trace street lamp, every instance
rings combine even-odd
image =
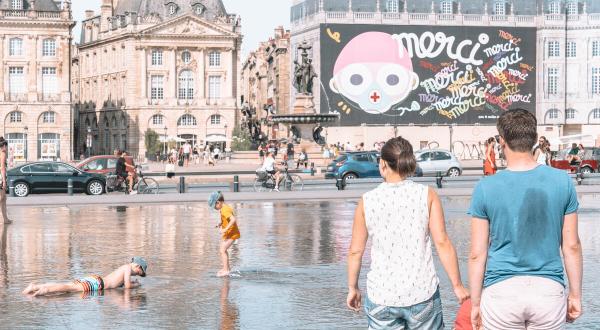
[[[26,125],[24,128],[24,157],[25,162],[27,162],[28,148],[28,128]]]
[[[92,140],[92,131],[90,126],[87,126],[86,146],[87,159],[88,158],[91,156]]]
[[[164,148],[164,153],[166,157],[167,151],[166,147],[167,137],[167,127],[165,124],[164,131],[164,142],[163,140]]]
[[[225,150],[225,149],[227,146],[227,134],[228,136],[227,131],[228,125],[226,124],[224,125],[225,133],[225,141],[223,150]]]

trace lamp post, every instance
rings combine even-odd
[[[90,126],[88,126],[87,128],[86,145],[86,149],[87,157],[88,159],[91,155],[92,143],[92,131]]]
[[[25,162],[27,162],[28,148],[28,128],[26,125],[24,128],[24,142],[23,140],[24,144],[24,158]]]
[[[164,131],[164,142],[163,140],[164,148],[164,153],[166,157],[167,151],[166,147],[167,137],[167,127],[165,124]]]
[[[228,137],[227,131],[228,125],[226,124],[224,125],[225,133],[225,141],[223,150],[225,150],[225,149],[227,146],[227,135]]]

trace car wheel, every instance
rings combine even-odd
[[[344,182],[349,180],[353,180],[358,178],[358,176],[354,173],[348,173],[343,176],[343,178]]]
[[[448,170],[448,176],[451,177],[455,177],[460,176],[461,172],[460,173],[460,169],[454,167]]]
[[[15,196],[20,197],[24,197],[28,196],[30,192],[30,188],[28,184],[24,182],[19,182],[15,184],[14,189]]]
[[[91,180],[87,185],[86,193],[89,195],[102,195],[104,191],[104,185],[101,181],[97,180]]]
[[[583,174],[589,174],[593,173],[593,172],[592,168],[585,166],[586,167],[582,167],[580,171]]]

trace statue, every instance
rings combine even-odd
[[[293,84],[299,94],[313,95],[313,79],[318,77],[312,65],[312,59],[308,59],[308,50],[312,48],[309,44],[305,41],[297,48],[302,51],[301,56],[302,58],[300,63],[296,60],[293,62],[295,63],[294,78]]]

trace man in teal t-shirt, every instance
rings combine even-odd
[[[565,320],[573,321],[581,315],[581,290],[582,262],[581,247],[577,230],[577,196],[572,180],[565,172],[536,163],[531,152],[537,138],[537,123],[534,115],[524,109],[506,111],[500,116],[497,127],[501,138],[500,143],[508,163],[507,170],[481,180],[474,190],[469,213],[472,217],[472,241],[469,269],[471,292],[473,305],[472,324],[488,329],[524,329],[528,327],[539,329],[559,329],[564,327]],[[569,291],[567,300],[561,249],[569,282]]]

